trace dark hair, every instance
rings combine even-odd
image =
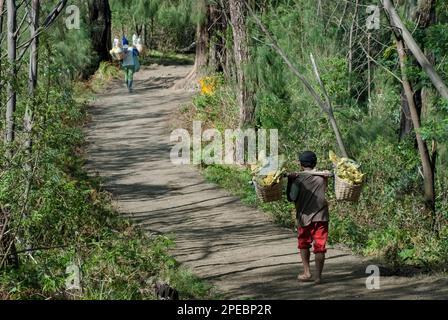
[[[305,151],[301,153],[300,153],[298,158],[300,162],[303,167],[312,168],[313,168],[316,166],[317,162],[317,157],[315,153],[311,151]]]

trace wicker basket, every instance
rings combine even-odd
[[[269,202],[277,201],[281,200],[283,192],[283,185],[281,181],[278,183],[274,184],[270,186],[260,186],[254,181],[255,188],[257,196],[258,196],[261,201],[266,203]]]
[[[145,46],[141,44],[138,44],[135,46],[137,50],[138,50],[140,55],[142,56],[144,55],[146,51],[146,47]]]
[[[352,185],[346,182],[341,179],[335,174],[335,188],[336,200],[357,202],[359,199],[361,193],[362,185],[363,184],[353,185]]]
[[[115,48],[111,50],[110,51],[110,55],[112,56],[113,60],[118,61],[122,61],[124,59],[124,55],[125,55],[122,49],[120,48]]]

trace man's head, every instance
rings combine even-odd
[[[306,168],[310,168],[312,169],[316,166],[317,162],[317,157],[315,153],[311,151],[306,151],[299,154],[299,161],[302,167]]]

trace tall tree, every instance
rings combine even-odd
[[[29,21],[31,42],[30,49],[29,77],[29,83],[28,87],[30,96],[34,96],[37,84],[38,68],[38,54],[39,36],[37,33],[39,27],[40,7],[40,0],[31,0],[31,6],[29,12]]]
[[[245,69],[248,65],[250,60],[248,44],[248,39],[246,27],[246,10],[247,12],[245,1],[235,0],[229,0],[230,15],[233,34],[233,45],[236,71],[237,89],[237,99],[240,110],[240,126],[244,126],[253,123],[255,114],[255,111],[252,94],[249,90],[247,83],[248,79],[246,75]]]
[[[234,53],[228,48],[230,47],[227,42],[228,32],[230,26],[229,21],[230,19],[229,6],[228,2],[220,1],[211,5],[210,4],[209,23],[209,29],[211,29],[210,35],[209,58],[209,69],[218,72],[224,72],[227,79],[231,79],[232,75],[231,70],[231,59]]]
[[[194,65],[192,69],[185,79],[176,83],[175,88],[184,88],[189,86],[193,82],[199,78],[206,73],[209,64],[210,44],[210,30],[209,26],[210,22],[210,12],[211,14],[210,5],[207,0],[198,0],[196,3],[196,49],[195,60]]]
[[[427,208],[434,212],[435,208],[434,168],[431,159],[428,148],[419,131],[420,127],[420,116],[418,111],[413,88],[406,74],[406,64],[407,58],[406,47],[408,47],[424,71],[427,73],[433,84],[443,98],[448,98],[448,89],[442,79],[414,39],[403,23],[390,0],[383,0],[384,9],[387,12],[391,27],[393,28],[395,35],[400,64],[403,87],[416,136],[417,144],[422,165],[424,181],[424,197]]]
[[[15,138],[15,128],[14,115],[16,107],[16,93],[15,82],[17,76],[16,71],[17,34],[16,32],[17,26],[17,9],[15,0],[7,0],[7,27],[8,62],[7,97],[6,122],[5,144],[7,148],[6,155],[7,159],[11,159],[13,154],[12,144]],[[11,233],[10,224],[10,214],[8,209],[1,206],[0,211],[0,267],[7,263],[11,263],[11,253],[14,257],[14,263],[17,267],[18,263],[17,256],[15,252],[15,247],[14,238]]]
[[[402,82],[408,105],[416,137],[419,152],[423,169],[424,181],[424,192],[425,202],[427,206],[431,211],[435,211],[435,199],[434,176],[433,168],[427,146],[419,131],[420,127],[420,119],[417,108],[414,95],[414,91],[406,73],[406,66],[407,54],[406,54],[404,42],[400,36],[397,36],[396,40],[400,63]]]
[[[425,55],[420,47],[415,40],[412,35],[406,27],[399,16],[394,6],[390,0],[382,0],[383,7],[387,14],[391,25],[395,30],[399,32],[403,39],[406,45],[412,53],[415,58],[418,62],[423,70],[428,76],[436,89],[443,98],[448,99],[448,88],[439,74],[431,63]]]
[[[110,60],[109,52],[112,46],[111,33],[111,24],[112,18],[110,6],[108,0],[89,0],[89,15],[87,21],[90,29],[90,33],[92,41],[92,48],[99,58],[95,62],[94,60],[91,70],[89,70],[89,75],[97,69],[101,61],[106,61]]]
[[[0,0],[0,46],[1,46],[3,39],[3,32],[4,14],[4,6],[5,0]]]
[[[5,5],[5,0],[0,0],[0,56],[2,56],[2,49],[4,34],[4,18],[5,12],[4,7],[5,9],[4,3]],[[0,79],[2,78],[2,74],[3,72],[1,64],[0,65]]]
[[[425,30],[436,22],[436,0],[421,0],[414,4],[409,4],[408,14],[409,18],[415,22],[417,27],[421,30]],[[407,135],[413,131],[413,125],[411,116],[405,93],[403,88],[402,95],[402,106],[400,124],[400,140],[404,139]],[[417,111],[420,117],[423,109],[426,109],[427,103],[427,99],[425,99],[427,90],[422,87],[418,86],[415,91],[414,94]],[[427,55],[430,62],[434,64],[434,59],[430,56]],[[422,51],[426,48],[422,47]]]
[[[14,115],[16,107],[16,101],[17,97],[15,87],[15,80],[17,76],[16,67],[17,45],[17,36],[16,32],[17,26],[17,9],[15,0],[7,0],[7,15],[8,37],[8,62],[9,64],[8,69],[7,96],[6,123],[5,144],[10,147],[15,137],[15,128]],[[13,154],[8,150],[9,156]]]
[[[40,12],[40,0],[31,0],[31,6],[29,9],[29,20],[30,36],[32,40],[30,47],[29,75],[28,80],[28,91],[30,100],[26,108],[24,117],[25,145],[25,151],[28,159],[25,162],[25,169],[27,176],[25,190],[26,199],[27,198],[31,188],[32,178],[31,153],[32,155],[32,138],[33,116],[36,105],[36,101],[35,97],[38,78],[38,55],[39,37],[38,33]],[[28,209],[25,203],[25,216],[27,213]]]
[[[208,64],[209,58],[209,44],[210,38],[208,26],[209,26],[209,22],[210,4],[203,0],[199,0],[198,5],[198,16],[196,44],[195,70],[198,74],[202,73]]]

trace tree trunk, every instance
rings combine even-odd
[[[413,124],[410,112],[407,98],[404,89],[402,89],[401,96],[401,106],[400,125],[399,140],[401,141],[403,140],[412,132],[413,128]]]
[[[421,29],[425,29],[432,25],[436,22],[436,14],[435,10],[436,0],[421,0],[418,2],[418,6],[416,10],[411,10],[410,16],[412,16],[412,20],[416,22],[418,27]],[[406,99],[402,99],[401,123],[400,128],[400,140],[404,139],[413,129],[412,120],[410,116],[409,109]],[[422,111],[424,115],[428,104],[425,98],[427,94],[427,88],[421,88],[414,91],[414,95],[417,109],[420,117]],[[428,59],[433,65],[435,62],[434,57],[428,55]],[[404,89],[401,95],[405,96]],[[417,142],[416,145],[417,148]]]
[[[419,132],[420,126],[420,119],[417,110],[416,103],[415,103],[413,90],[406,74],[406,54],[403,40],[398,35],[396,43],[399,56],[403,87],[407,100],[413,124],[423,169],[424,183],[424,197],[427,208],[434,212],[435,210],[435,200],[434,179],[434,175],[428,149]]]
[[[209,5],[202,1],[201,6],[201,10],[205,17],[203,20],[198,23],[197,28],[196,54],[195,61],[195,73],[199,74],[199,75],[203,73],[208,64],[209,59],[208,58],[209,49],[208,48],[210,39],[209,34],[208,28],[209,22]]]
[[[349,79],[348,87],[348,91],[351,92],[352,86],[352,82],[351,78],[353,71],[353,58],[354,52],[353,48],[354,48],[355,27],[357,24],[358,16],[359,0],[356,0],[355,7],[355,11],[353,15],[352,21],[349,34],[349,43],[348,64],[348,69],[350,78]]]
[[[155,38],[155,21],[154,17],[151,17],[151,21],[150,32],[148,44],[149,48],[151,48],[155,47],[154,36]]]
[[[3,54],[2,52],[3,40],[4,36],[3,35],[4,27],[3,29],[4,21],[4,12],[3,14],[4,8],[4,0],[0,0],[0,56],[4,55]],[[0,65],[0,79],[3,79],[3,72],[1,64]],[[1,90],[1,85],[0,88]]]
[[[248,7],[254,20],[263,32],[271,42],[273,47],[282,58],[288,67],[297,77],[302,82],[313,98],[317,104],[321,109],[327,116],[334,132],[340,150],[343,157],[349,157],[344,144],[336,121],[334,116],[330,99],[325,87],[322,82],[318,69],[313,56],[311,54],[311,58],[313,65],[315,74],[320,86],[326,97],[326,101],[324,102],[319,94],[288,58],[285,52],[278,44],[274,37],[271,33],[264,25],[254,12]]]
[[[0,48],[3,42],[3,30],[4,14],[3,15],[4,7],[4,0],[0,0]]]
[[[416,17],[414,17],[414,21],[417,21],[418,27],[424,30],[436,23],[436,0],[420,0],[418,9],[416,13]],[[416,90],[415,94],[418,101],[418,108],[423,117],[428,111],[428,107],[429,103],[428,98],[429,88],[423,86],[423,88]],[[436,63],[434,55],[430,53],[426,52],[425,48],[421,49],[425,51],[425,54],[430,62],[433,66]]]
[[[199,0],[201,1],[199,5],[201,13],[205,17],[199,21],[197,25],[196,38],[196,49],[195,62],[193,68],[185,78],[175,84],[174,89],[188,89],[193,83],[193,87],[197,88],[197,82],[196,80],[206,73],[206,69],[209,63],[209,46],[210,42],[209,23],[210,18],[209,17],[210,12],[209,7],[210,5],[204,0]]]
[[[91,70],[88,70],[87,76],[95,72],[101,62],[110,60],[109,52],[112,46],[111,33],[111,11],[108,0],[89,0],[89,14],[88,23],[90,30],[93,51],[97,52],[98,60],[94,61]]]
[[[228,26],[227,19],[227,5],[220,1],[220,4],[210,5],[210,14],[209,29],[212,30],[210,36],[210,45],[209,64],[210,70],[218,72],[224,72],[230,79],[230,75],[228,71],[228,66],[226,65],[227,59],[226,36],[226,31]]]
[[[16,72],[16,54],[17,50],[16,45],[16,39],[17,19],[16,4],[15,0],[7,0],[8,32],[8,58],[9,66],[8,71],[7,92],[8,102],[7,100],[6,119],[6,130],[5,141],[6,145],[10,147],[15,138],[15,126],[14,115],[16,107],[16,99],[15,80],[17,75]],[[8,152],[10,157],[12,154]]]
[[[219,54],[218,56],[219,44],[218,36],[219,30],[219,10],[216,4],[208,5],[209,14],[208,12],[209,20],[209,24],[208,28],[210,31],[209,55],[208,53],[209,59],[208,65],[211,70],[219,70]]]
[[[414,21],[418,21],[418,23],[419,27],[424,29],[435,23],[436,17],[436,0],[419,0],[418,4],[418,8],[414,17],[413,18]]]
[[[233,41],[236,71],[237,87],[237,99],[240,110],[240,127],[243,127],[252,124],[254,120],[255,112],[253,103],[252,94],[249,90],[247,84],[247,80],[245,69],[249,63],[249,54],[247,34],[245,19],[246,17],[246,9],[243,1],[235,0],[229,0],[230,10],[230,15],[233,32]]]
[[[29,95],[34,98],[35,90],[37,85],[38,65],[38,50],[39,38],[37,34],[37,30],[39,26],[40,1],[41,0],[32,0],[30,15],[30,35],[33,40],[32,41],[30,47],[30,55],[29,78],[29,83],[28,87],[29,89]]]
[[[30,36],[33,39],[30,46],[30,58],[29,71],[28,88],[30,101],[27,105],[24,117],[24,121],[25,141],[24,146],[27,157],[24,165],[27,176],[25,190],[25,194],[28,195],[30,191],[32,182],[32,165],[31,167],[32,143],[33,116],[36,104],[35,97],[35,91],[37,86],[38,74],[38,54],[39,36],[36,34],[39,27],[40,5],[40,0],[32,0],[31,4],[31,8],[29,16]],[[24,215],[26,216],[29,208],[25,202],[24,211]]]
[[[422,68],[428,76],[436,89],[443,98],[448,99],[448,88],[443,81],[443,80],[437,72],[434,67],[429,61],[406,27],[401,20],[395,9],[395,8],[390,0],[382,0],[383,6],[388,15],[389,20],[392,27],[396,29],[395,31],[399,33],[410,50],[419,63]]]
[[[16,32],[17,26],[17,9],[15,0],[7,0],[7,17],[8,33],[7,38],[9,67],[8,68],[7,93],[6,126],[5,143],[7,148],[6,155],[8,159],[12,158],[12,144],[15,138],[15,124],[14,115],[16,107],[16,95],[15,80],[17,76],[16,71],[16,54],[17,50],[16,46],[17,38]],[[0,214],[0,252],[5,255],[0,257],[0,267],[3,266],[5,262],[10,263],[11,252],[13,254],[14,260],[13,262],[17,267],[18,263],[17,256],[15,250],[14,237],[11,235],[9,227],[10,212],[2,207]]]

